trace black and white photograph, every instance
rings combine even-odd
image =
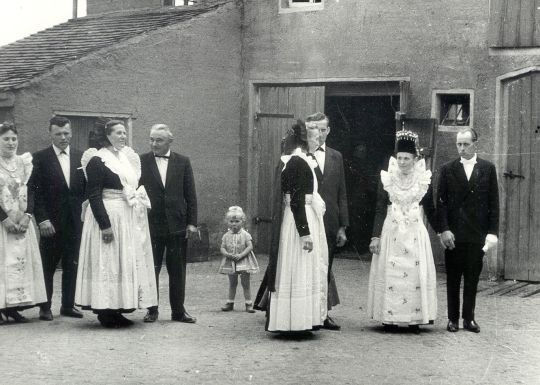
[[[0,370],[5,384],[171,384],[540,385],[540,0],[0,0]]]

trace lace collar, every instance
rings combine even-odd
[[[119,155],[117,158],[111,151],[106,148],[102,148],[98,150],[95,148],[91,148],[85,151],[82,156],[81,163],[84,173],[87,179],[86,167],[91,158],[95,156],[100,157],[106,167],[119,176],[121,183],[125,188],[128,184],[136,189],[141,173],[140,157],[131,148],[127,146],[118,151]]]
[[[289,161],[293,156],[297,156],[304,160],[309,165],[312,170],[319,166],[318,165],[315,159],[312,158],[307,156],[301,149],[302,148],[296,148],[292,153],[291,155],[285,155],[281,157],[281,160],[284,164],[283,170],[281,171],[285,170],[286,166]]]

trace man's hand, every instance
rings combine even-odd
[[[347,240],[346,231],[345,232],[345,227],[340,227],[337,233],[336,240],[336,246],[339,247],[343,247],[345,244]]]
[[[111,243],[114,239],[112,228],[108,228],[103,230],[102,231],[102,240],[106,243]]]
[[[187,225],[186,232],[186,239],[190,239],[196,236],[199,240],[200,238],[200,234],[196,226],[192,225]]]
[[[379,254],[380,252],[380,238],[374,237],[371,241],[369,247],[370,252],[374,254]]]
[[[51,220],[47,220],[42,222],[39,224],[40,235],[44,237],[51,237],[55,235],[55,231],[54,227],[50,221]]]
[[[17,233],[19,232],[19,228],[16,223],[11,220],[12,219],[8,217],[3,221],[2,222],[3,226],[5,227],[8,233]]]
[[[444,248],[451,250],[455,249],[455,237],[453,233],[449,230],[445,230],[440,236],[441,242]]]

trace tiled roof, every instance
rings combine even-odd
[[[66,22],[36,33],[16,42],[0,47],[0,90],[5,90],[19,86],[59,64],[64,64],[82,57],[92,52],[136,36],[159,28],[186,21],[216,8],[216,5],[208,7],[182,7],[124,13],[112,13],[70,20]]]

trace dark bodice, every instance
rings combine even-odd
[[[305,206],[305,198],[306,194],[312,194],[314,184],[312,171],[308,164],[301,158],[297,156],[292,156],[281,175],[282,192],[285,194],[290,194],[291,200],[290,205],[298,232],[300,236],[310,235],[310,231],[307,221]]]
[[[87,186],[87,192],[90,205],[94,216],[101,230],[111,227],[110,221],[102,199],[102,193],[104,189],[109,189],[122,190],[123,187],[117,174],[113,173],[109,168],[107,168],[100,157],[94,156],[89,162],[87,166],[86,171],[88,177]]]

